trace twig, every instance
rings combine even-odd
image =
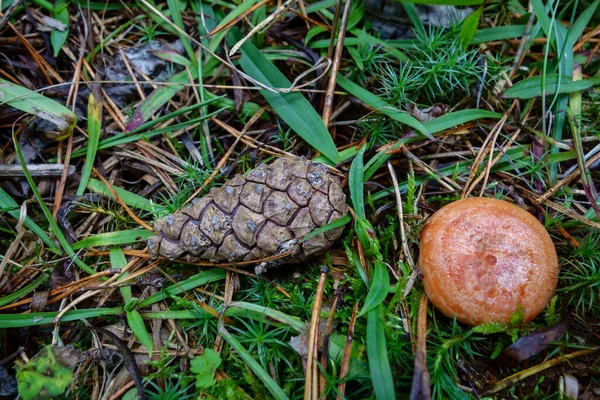
[[[341,59],[344,46],[344,41],[352,0],[346,0],[344,11],[342,17],[342,21],[340,26],[340,30],[331,72],[324,103],[323,118],[326,127],[328,127],[330,120],[335,88],[336,86],[337,73],[339,69]],[[335,31],[332,31],[332,37],[335,37]]]
[[[430,376],[427,369],[426,350],[427,317],[428,301],[427,297],[423,294],[420,301],[418,313],[417,332],[417,340],[415,358],[415,365],[410,398],[412,400],[426,400],[431,399],[430,384]]]
[[[311,320],[309,328],[309,332],[308,351],[305,377],[304,400],[317,400],[319,396],[318,385],[317,349],[321,308],[324,287],[327,275],[327,267],[322,267],[320,279],[316,290]]]
[[[31,176],[40,177],[52,177],[61,176],[62,172],[65,167],[63,164],[35,164],[31,165],[28,165],[27,168]],[[14,164],[12,165],[0,164],[0,177],[17,177],[26,176],[21,166]],[[71,174],[75,173],[75,167],[71,165],[68,169],[68,173]]]
[[[387,164],[392,180],[396,197],[398,212],[401,235],[401,239],[404,253],[407,261],[408,261],[410,265],[414,270],[414,262],[411,254],[409,248],[405,231],[404,222],[402,201],[401,194],[399,189],[397,177],[394,169],[389,160]]]
[[[346,342],[344,350],[344,354],[340,371],[339,378],[338,393],[337,400],[343,400],[345,392],[346,383],[344,380],[349,371],[354,332],[354,331],[359,305],[358,301],[354,307],[348,329],[348,333]]]

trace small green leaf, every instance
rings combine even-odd
[[[499,97],[507,99],[530,99],[536,97],[541,97],[543,93],[546,95],[553,95],[557,93],[569,93],[586,90],[600,84],[600,79],[595,78],[577,81],[573,81],[571,77],[554,74],[549,74],[545,76],[545,92],[544,89],[544,76],[537,76],[531,77],[517,83],[502,93]]]
[[[459,35],[459,39],[464,49],[466,49],[471,43],[476,33],[479,21],[481,15],[483,10],[483,6],[480,6],[479,8],[465,19],[461,28],[461,31]]]
[[[222,362],[220,355],[213,350],[206,348],[202,356],[198,356],[191,360],[190,365],[190,370],[196,377],[196,387],[200,389],[207,389],[214,385],[215,382],[214,377],[215,372]]]
[[[374,271],[372,271],[370,287],[363,307],[359,315],[359,317],[379,306],[387,296],[389,291],[389,275],[385,263],[376,260]]]
[[[142,317],[137,310],[132,310],[130,311],[126,311],[126,315],[128,323],[132,331],[140,343],[146,347],[148,352],[149,357],[152,353],[153,347],[153,342],[147,330]]]
[[[112,188],[117,194],[128,206],[150,212],[154,212],[161,207],[155,204],[154,204],[149,200],[143,197],[119,187],[113,186]],[[102,181],[95,179],[90,179],[88,183],[88,188],[93,192],[102,194],[113,199],[115,198]]]
[[[406,112],[402,111],[386,102],[379,97],[375,95],[351,81],[347,80],[338,73],[337,83],[345,90],[371,107],[395,120],[411,127],[431,140],[435,140],[428,129],[419,121],[414,117]]]

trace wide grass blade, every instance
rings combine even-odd
[[[371,278],[371,284],[363,307],[358,316],[359,317],[372,310],[383,302],[389,291],[389,275],[385,263],[376,260],[374,271]]]
[[[463,22],[459,36],[459,39],[464,49],[466,49],[471,43],[476,33],[479,21],[481,15],[483,10],[483,6],[480,6],[477,10],[467,17]]]
[[[0,78],[0,105],[7,105],[38,117],[54,124],[57,128],[57,132],[49,132],[53,139],[60,140],[66,138],[73,130],[77,122],[77,117],[73,112],[61,104],[40,94],[6,80]]]
[[[382,400],[395,399],[395,393],[392,373],[390,367],[384,329],[384,323],[382,315],[382,306],[380,305],[367,313],[367,332],[366,336],[368,363],[376,400]]]
[[[388,103],[379,97],[375,95],[351,81],[344,78],[338,74],[337,83],[345,90],[377,111],[382,113],[395,120],[411,127],[428,138],[434,140],[433,136],[426,126],[414,117],[406,112],[402,111]]]
[[[81,248],[85,248],[92,247],[134,243],[143,241],[156,234],[145,229],[141,230],[137,229],[138,230],[129,230],[104,233],[91,236],[88,237],[71,245],[72,250],[77,250]]]
[[[332,139],[320,116],[304,96],[298,92],[292,92],[284,93],[265,89],[260,92],[274,110],[290,127],[296,133],[313,147],[335,163],[340,162],[340,156]],[[246,73],[254,79],[266,86],[272,88],[290,88],[291,84],[285,76],[278,70],[276,66],[263,56],[251,42],[247,41],[241,47],[242,56],[240,60],[240,64]],[[238,35],[232,35],[237,41],[242,38]]]
[[[88,102],[88,139],[86,157],[80,180],[79,186],[77,190],[77,195],[80,196],[84,194],[95,162],[96,154],[101,133],[102,109],[102,95],[99,84],[93,83]]]
[[[0,325],[3,329],[16,328],[53,324],[53,320],[58,314],[58,312],[33,312],[35,313],[21,314],[0,314]],[[113,317],[124,313],[122,306],[114,308],[101,308],[77,310],[71,310],[66,312],[61,318],[61,322],[77,321],[101,316],[109,316]]]
[[[442,132],[446,130],[471,121],[482,119],[498,119],[502,118],[503,114],[489,111],[488,110],[470,109],[455,111],[432,119],[424,123],[424,124],[432,134]]]
[[[350,194],[351,199],[356,215],[361,218],[365,217],[364,197],[363,170],[363,156],[365,149],[364,145],[352,162],[348,178]]]
[[[125,306],[125,310],[127,321],[133,333],[141,344],[147,347],[148,355],[151,356],[153,348],[153,341],[149,334],[147,330],[143,319],[140,313],[136,309],[131,309],[137,301],[136,299],[132,299],[129,304]]]
[[[577,81],[573,81],[571,77],[566,76],[562,76],[558,74],[549,74],[545,76],[537,76],[531,77],[517,83],[513,86],[502,93],[500,97],[508,99],[530,99],[536,97],[541,97],[543,94],[548,95],[553,95],[557,93],[563,94],[586,90],[600,84],[600,78],[594,78]]]

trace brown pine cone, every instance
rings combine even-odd
[[[237,175],[222,187],[214,188],[204,197],[195,199],[190,206],[183,208],[177,212],[157,220],[154,225],[155,236],[148,240],[150,255],[154,258],[161,256],[172,260],[180,258],[191,262],[202,260],[217,262],[252,261],[294,250],[294,255],[286,258],[284,262],[297,262],[327,250],[342,233],[343,227],[321,233],[302,243],[302,239],[314,230],[346,215],[348,210],[338,178],[330,174],[325,165],[311,162],[303,158],[287,159],[280,158],[269,165],[263,164],[243,175]]]

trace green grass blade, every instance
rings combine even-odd
[[[208,283],[217,281],[225,278],[225,270],[218,268],[213,268],[202,272],[201,272],[183,281],[178,282],[145,299],[138,304],[139,309],[165,299],[171,296],[177,295],[186,291]]]
[[[260,379],[270,392],[274,399],[281,400],[287,400],[288,398],[284,391],[281,388],[242,345],[238,340],[225,329],[222,328],[218,330],[220,335],[244,361],[247,367],[251,369],[254,374]]]
[[[412,24],[414,29],[418,35],[422,35],[424,37],[426,33],[424,26],[418,11],[413,3],[404,1],[402,1],[401,4],[403,7],[406,14],[409,18]]]
[[[351,81],[347,80],[338,74],[337,83],[345,90],[374,109],[382,113],[395,120],[411,127],[428,138],[434,140],[433,136],[427,127],[410,114],[402,111],[386,102],[379,97],[375,95]]]
[[[350,168],[348,181],[349,185],[350,195],[354,210],[357,216],[361,218],[365,218],[364,196],[363,192],[364,188],[363,177],[363,156],[365,149],[364,145],[363,147],[356,156],[353,161]]]
[[[0,298],[0,307],[9,304],[30,293],[36,288],[43,283],[47,282],[51,274],[49,272],[45,272],[38,277],[35,281],[24,287],[4,297]]]
[[[60,253],[61,252],[60,248],[56,246],[56,244],[41,227],[34,222],[30,217],[26,217],[25,221],[25,225],[34,233],[50,248]],[[4,190],[0,186],[0,209],[7,209],[7,211],[14,219],[15,217],[18,221],[20,217],[20,207]]]
[[[389,275],[385,263],[376,260],[374,271],[371,278],[371,284],[363,307],[358,316],[361,316],[372,310],[383,302],[389,292]]]
[[[345,215],[345,216],[323,226],[314,230],[304,237],[301,242],[304,242],[313,237],[321,233],[334,229],[341,227],[345,225],[352,220],[350,215]]]
[[[127,260],[121,248],[115,246],[111,248],[109,254],[111,266],[114,269],[123,269],[127,264]],[[119,288],[120,291],[126,305],[132,298],[132,291],[131,286],[124,286]],[[118,280],[122,280],[126,278],[130,273],[126,270]]]
[[[181,13],[181,5],[185,4],[178,0],[167,0],[168,7],[170,11],[173,21],[184,33],[186,28],[183,22],[183,19]],[[178,32],[178,36],[182,43],[186,51],[188,57],[193,60],[196,58],[194,51],[187,35],[182,34]]]
[[[480,6],[477,10],[467,17],[463,22],[459,36],[459,40],[465,50],[469,45],[470,45],[474,37],[477,30],[478,24],[483,10],[483,6]]]
[[[431,133],[435,133],[442,132],[446,130],[468,122],[480,119],[498,119],[502,118],[503,114],[489,111],[488,110],[470,109],[455,111],[430,120],[424,123]]]
[[[146,328],[143,318],[137,310],[126,311],[126,315],[127,321],[133,333],[141,344],[147,347],[148,355],[151,356],[153,348],[153,342]]]
[[[38,117],[54,124],[58,130],[52,133],[53,138],[57,140],[65,138],[72,132],[77,122],[77,118],[73,112],[61,104],[40,94],[6,80],[0,78],[0,106],[7,105]]]
[[[0,314],[0,326],[5,329],[53,324],[53,320],[58,314],[58,312],[36,312],[38,313],[18,314]],[[85,318],[86,319],[102,316],[114,316],[123,314],[124,312],[122,307],[115,308],[102,308],[75,310],[67,311],[61,319],[61,322],[78,321]]]
[[[482,4],[485,0],[402,0],[404,1],[408,1],[412,3],[420,4],[433,5],[447,5],[464,6],[477,5]]]
[[[43,200],[33,179],[27,168],[22,152],[17,139],[13,136],[13,143],[18,156],[19,161],[29,185],[52,230],[66,254],[72,258],[76,265],[89,274],[94,274],[97,272],[88,266],[80,259],[76,255],[63,234],[53,216]]]
[[[384,328],[384,323],[382,315],[382,306],[380,305],[367,313],[367,332],[366,337],[368,362],[376,400],[395,400],[395,393],[393,379],[388,357]]]
[[[510,25],[508,26],[500,26],[492,28],[484,28],[476,31],[476,32],[471,43],[474,44],[479,44],[494,41],[504,40],[523,37],[526,29],[526,25]]]
[[[340,156],[332,139],[320,116],[304,96],[298,92],[280,93],[262,89],[260,92],[274,110],[290,127],[296,133],[313,147],[335,163],[340,162]],[[244,71],[250,76],[265,85],[272,88],[289,88],[291,84],[275,65],[265,58],[251,42],[247,41],[241,47],[242,55],[240,63]],[[231,35],[239,40],[240,35]]]
[[[64,0],[55,0],[55,10],[52,17],[65,25],[65,29],[61,31],[56,28],[52,29],[50,37],[53,50],[54,54],[54,57],[57,57],[62,47],[65,43],[67,39],[69,32],[69,14],[66,1]]]
[[[583,33],[591,19],[595,14],[597,8],[600,3],[600,0],[596,0],[586,8],[579,16],[571,28],[569,34],[569,39],[566,46],[570,49],[574,46],[576,42]]]
[[[80,183],[77,191],[77,195],[80,196],[84,194],[89,180],[95,160],[101,133],[102,108],[102,104],[100,88],[97,84],[94,84],[88,100],[88,139],[86,157],[85,163],[82,171]]]
[[[77,250],[83,248],[133,243],[134,243],[143,241],[156,234],[145,229],[141,230],[137,229],[135,230],[129,230],[104,233],[91,236],[88,237],[71,245],[72,250]]]
[[[569,76],[561,76],[557,74],[549,74],[545,76],[545,82],[543,76],[537,76],[531,77],[517,83],[502,93],[500,97],[507,99],[529,99],[542,96],[542,94],[551,95],[558,93],[563,94],[586,90],[600,84],[600,78],[595,78],[577,81],[573,81]]]
[[[143,197],[116,186],[111,186],[117,194],[128,206],[146,211],[147,212],[154,212],[161,208],[149,200]],[[93,192],[101,194],[114,199],[114,197],[106,187],[102,181],[94,179],[89,179],[88,188]]]

